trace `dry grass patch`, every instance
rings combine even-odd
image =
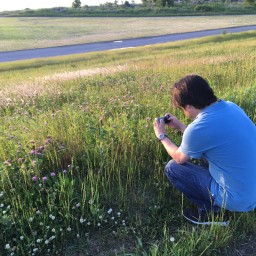
[[[107,67],[91,69],[87,69],[75,71],[69,71],[60,73],[56,73],[52,75],[37,78],[31,81],[25,81],[21,83],[12,85],[5,87],[0,90],[0,105],[9,105],[17,101],[20,101],[21,99],[30,98],[42,95],[56,95],[61,93],[62,89],[61,82],[67,81],[95,75],[108,75],[127,70],[129,65],[119,65],[117,66]]]

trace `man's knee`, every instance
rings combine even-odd
[[[171,179],[175,177],[176,175],[177,170],[178,172],[178,166],[179,166],[174,160],[170,160],[166,166],[165,169],[165,173],[169,179]]]

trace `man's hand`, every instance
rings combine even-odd
[[[170,128],[172,128],[177,129],[183,133],[185,131],[186,127],[186,125],[179,121],[176,117],[169,113],[166,113],[165,116],[167,115],[170,117],[167,119],[171,121],[167,124]]]
[[[158,123],[158,119],[156,118],[153,124],[154,124],[154,128],[155,134],[157,137],[161,134],[166,134],[165,124],[164,123],[163,119],[161,119]]]

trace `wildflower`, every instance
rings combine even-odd
[[[81,235],[77,234],[77,238],[80,238],[80,236]]]
[[[20,236],[20,240],[24,240],[24,236]]]
[[[9,166],[10,164],[10,162],[9,161],[5,161],[4,164],[4,165]]]
[[[42,179],[44,182],[47,181],[47,177],[44,176]]]
[[[30,217],[29,220],[29,222],[32,222],[34,218],[32,217]]]
[[[23,158],[18,158],[17,162],[18,161],[20,164],[23,160]]]
[[[96,225],[99,227],[102,225],[99,223]]]
[[[45,240],[45,243],[46,245],[49,244],[49,240]]]
[[[32,155],[36,154],[35,153],[35,150],[31,150],[30,153]]]
[[[41,239],[37,239],[36,242],[39,243],[41,242]]]
[[[51,177],[57,176],[56,175],[53,171],[51,174]]]
[[[68,226],[67,231],[69,231],[70,233],[71,230],[70,226],[69,228]]]
[[[170,238],[170,242],[174,242],[175,240],[175,238],[171,236]]]
[[[33,176],[32,178],[32,182],[33,180],[34,182],[38,180],[37,176]]]
[[[100,214],[99,219],[102,219],[104,217],[101,215]]]
[[[49,139],[48,137],[45,141],[45,144],[49,144],[51,141],[50,137]]]
[[[49,217],[50,219],[55,220],[56,217],[54,215],[50,214]]]
[[[38,211],[37,209],[36,214],[40,214],[41,213],[39,209]]]
[[[67,172],[67,170],[63,170],[63,174],[66,174]]]
[[[6,211],[3,211],[3,214],[6,214]]]
[[[1,198],[4,194],[4,191],[1,191],[0,196]]]
[[[107,214],[111,214],[113,210],[112,209],[111,207],[107,212],[109,213]]]
[[[10,244],[6,244],[5,246],[5,250],[6,248],[7,250],[11,248]]]
[[[91,198],[88,203],[91,205],[93,204],[93,200]]]
[[[38,250],[38,248],[34,248],[33,251],[33,252],[37,252]]]
[[[86,221],[85,219],[81,218],[80,219],[80,223],[82,223]]]
[[[78,202],[76,205],[77,208],[81,206],[80,202],[79,204]]]
[[[52,231],[53,232],[57,231],[53,228]]]
[[[0,208],[4,207],[4,206],[3,202],[1,205],[0,203]]]
[[[121,216],[121,212],[117,212],[117,216],[120,217]]]

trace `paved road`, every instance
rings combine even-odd
[[[201,31],[172,34],[160,36],[137,38],[133,39],[129,39],[117,41],[108,41],[104,42],[90,43],[75,45],[55,47],[44,48],[25,50],[14,51],[4,52],[0,52],[0,62],[7,62],[21,60],[37,58],[41,58],[59,56],[99,51],[136,47],[140,46],[156,44],[188,39],[199,38],[207,36],[216,35],[222,34],[224,30],[228,33],[234,33],[247,31],[252,30],[256,30],[256,25],[250,25],[252,26],[247,26],[228,28],[217,29]]]

